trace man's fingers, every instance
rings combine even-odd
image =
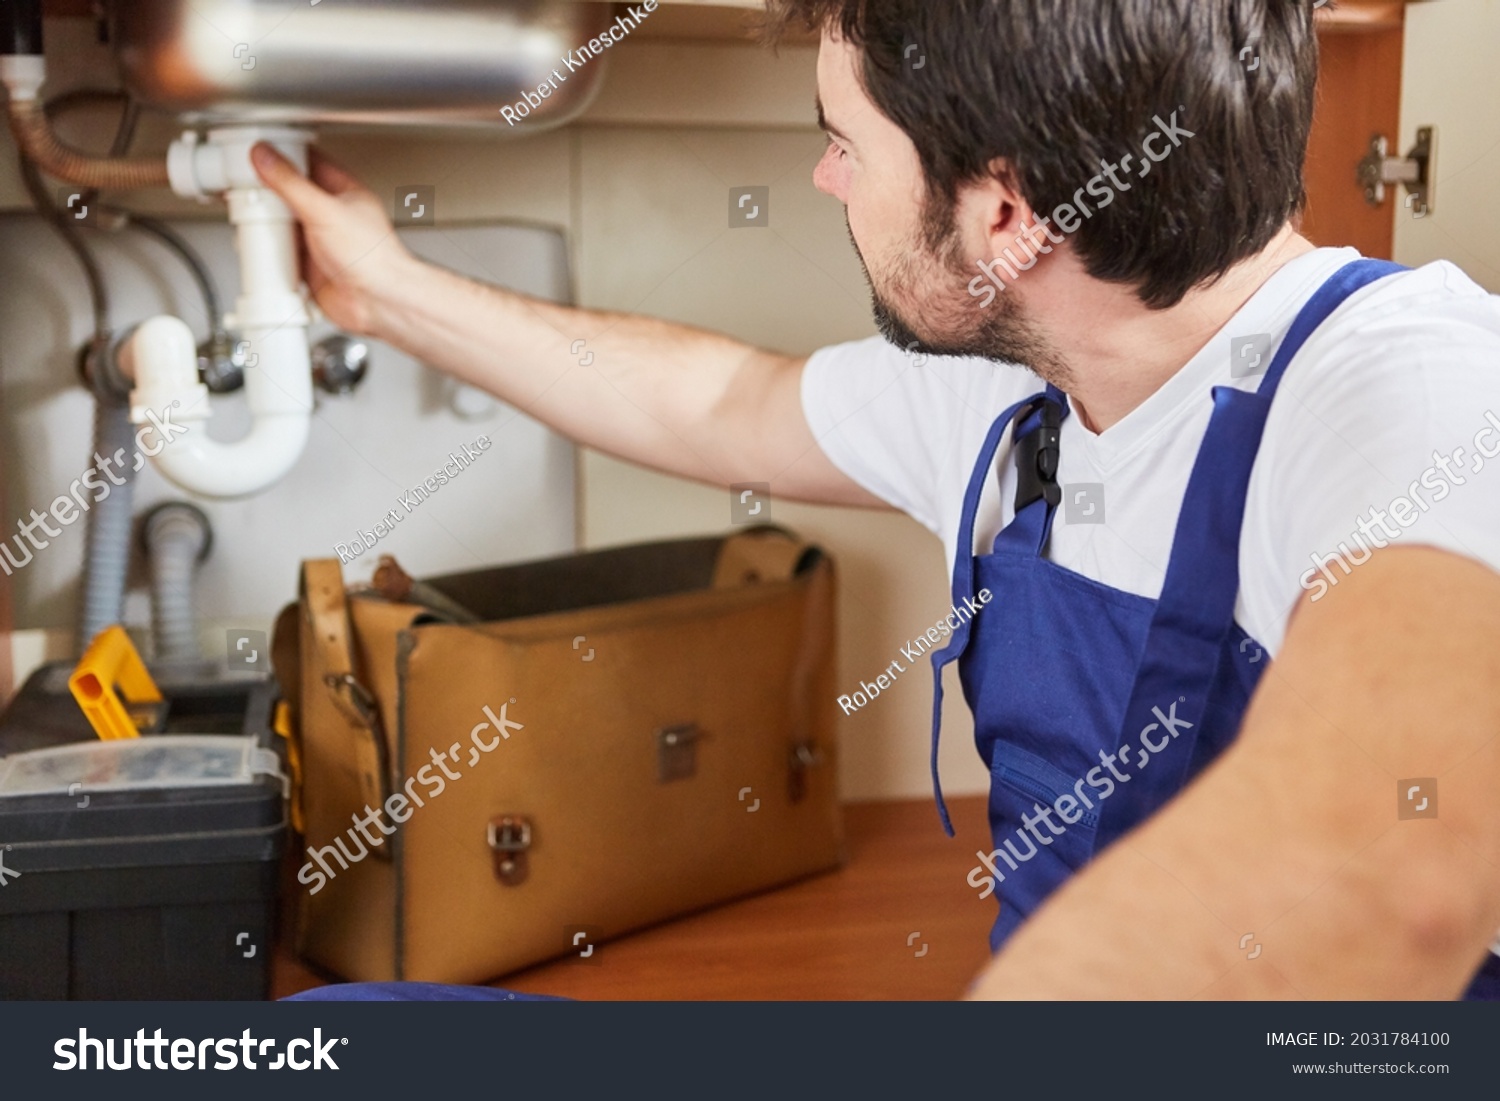
[[[310,154],[310,175],[315,182],[331,194],[340,195],[352,190],[361,190],[365,187],[357,178],[317,149],[311,149]]]
[[[322,209],[329,200],[328,194],[320,187],[300,174],[295,167],[273,147],[264,142],[257,142],[251,150],[251,161],[262,181],[288,205],[300,220],[304,221]]]

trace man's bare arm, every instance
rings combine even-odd
[[[1465,558],[1430,548],[1390,548],[1377,554],[1316,604],[1304,601],[1294,616],[1283,651],[1265,675],[1236,744],[1178,799],[1114,846],[1048,901],[987,969],[973,993],[984,998],[1454,998],[1464,991],[1500,924],[1500,575]],[[1397,819],[1399,780],[1436,777],[1436,818]]]
[[[569,308],[489,286],[418,260],[399,243],[381,202],[350,175],[325,159],[315,158],[310,181],[263,145],[255,163],[264,181],[287,202],[303,227],[305,276],[325,314],[341,327],[385,340],[427,364],[484,389],[575,440],[618,457],[706,483],[768,482],[777,496],[833,504],[876,506],[883,504],[837,469],[819,447],[803,415],[799,387],[805,359],[771,353],[718,334],[642,317]]]

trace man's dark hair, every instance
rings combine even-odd
[[[1192,132],[1142,178],[1133,162],[1112,202],[1091,212],[1069,240],[1092,277],[1136,287],[1145,305],[1165,309],[1263,249],[1305,203],[1302,170],[1313,107],[1318,63],[1312,0],[769,0],[765,32],[773,40],[798,23],[809,30],[829,29],[861,50],[865,94],[913,141],[928,180],[929,205],[924,224],[950,226],[959,187],[984,177],[997,157],[1008,163],[1013,183],[1040,215],[1047,215],[1128,152],[1139,158],[1142,140],[1164,120]]]

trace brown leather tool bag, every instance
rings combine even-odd
[[[300,859],[297,947],[307,959],[351,979],[477,983],[683,913],[831,868],[842,860],[841,820],[835,791],[834,565],[822,552],[777,529],[757,529],[723,539],[697,539],[623,548],[428,580],[427,584],[480,617],[478,624],[445,623],[424,606],[345,591],[336,559],[305,562],[300,602],[278,624],[277,668],[292,705],[293,737],[301,772],[296,811],[305,831]]]

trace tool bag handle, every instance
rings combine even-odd
[[[786,529],[774,525],[766,524],[750,528],[724,539],[717,554],[711,587],[716,589],[733,588],[755,583],[788,581],[816,565],[824,557],[821,548]]]
[[[381,726],[378,702],[355,665],[347,596],[337,558],[304,561],[301,577],[300,600],[303,610],[303,631],[300,735],[305,748],[305,769],[323,764],[342,764],[346,789],[336,801],[354,803],[357,794],[358,804],[380,807],[390,795],[388,748]],[[384,847],[373,850],[378,858],[390,858]],[[322,776],[316,782],[323,787]]]

